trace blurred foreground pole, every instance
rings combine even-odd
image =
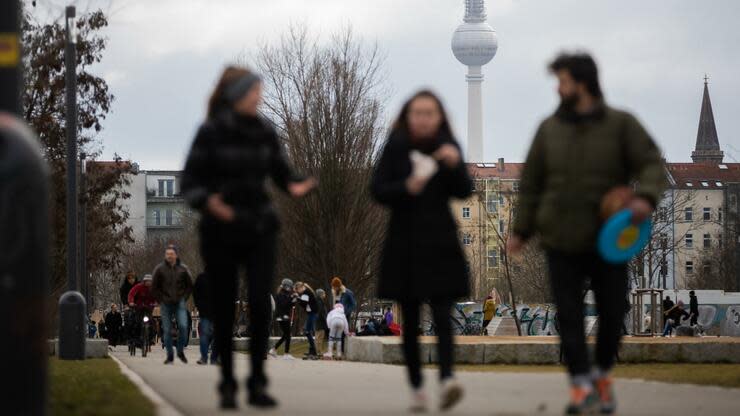
[[[21,70],[20,67],[20,4],[18,0],[2,0],[0,3],[0,111],[4,111],[15,114],[20,114],[21,110],[20,97]]]
[[[3,384],[0,395],[3,415],[46,415],[47,395],[47,364],[48,356],[46,314],[48,267],[48,204],[47,170],[37,141],[32,132],[15,116],[21,113],[20,20],[20,2],[16,0],[1,0],[0,5],[0,316],[4,317],[3,341],[0,345],[0,373],[13,380]]]
[[[66,99],[66,121],[65,125],[67,145],[67,210],[66,214],[67,228],[67,263],[68,291],[61,296],[59,302],[59,340],[58,355],[60,359],[71,360],[83,360],[85,356],[85,347],[87,318],[85,298],[77,290],[78,243],[77,239],[78,221],[77,162],[77,105],[76,98],[77,88],[76,65],[76,14],[74,6],[67,6],[65,15],[66,31],[65,65],[66,77],[65,81]]]
[[[36,138],[23,122],[8,113],[0,113],[0,314],[3,318],[3,339],[0,345],[0,372],[11,382],[3,383],[0,395],[1,415],[45,415],[47,390],[46,373],[49,354],[46,340],[48,335],[46,305],[48,297],[47,282],[49,274],[48,263],[48,199],[47,170]]]

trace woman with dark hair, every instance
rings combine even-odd
[[[403,348],[412,390],[411,411],[425,411],[428,407],[426,397],[422,390],[422,380],[417,333],[421,303],[426,302],[430,304],[437,329],[441,387],[440,407],[445,410],[455,405],[463,395],[462,387],[453,379],[453,344],[450,320],[450,312],[455,299],[468,296],[469,288],[466,262],[458,240],[457,227],[448,206],[450,198],[466,198],[471,194],[472,184],[440,100],[430,91],[421,91],[413,96],[403,107],[393,127],[375,171],[370,189],[376,200],[391,209],[391,217],[382,259],[378,294],[380,298],[397,300],[401,305],[403,320]]]
[[[259,407],[273,407],[278,404],[267,392],[267,379],[262,365],[267,352],[268,325],[271,306],[270,299],[275,260],[275,243],[279,223],[266,189],[265,182],[269,176],[278,188],[294,197],[300,197],[311,191],[316,185],[315,179],[299,179],[288,164],[275,131],[269,122],[259,117],[258,109],[262,99],[262,82],[257,75],[243,68],[226,67],[209,101],[207,118],[198,131],[187,160],[183,174],[182,193],[190,205],[202,214],[200,229],[201,248],[210,282],[213,304],[215,344],[219,350],[222,378],[219,388],[222,408],[236,408],[235,396],[237,387],[232,368],[232,329],[234,321],[234,302],[236,298],[238,269],[245,266],[248,277],[248,300],[252,316],[252,335],[250,341],[251,376],[247,379],[248,404]]]

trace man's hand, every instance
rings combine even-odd
[[[308,178],[303,181],[299,182],[292,182],[288,184],[288,191],[292,197],[297,198],[303,197],[316,187],[318,185],[318,181],[314,178]]]
[[[434,151],[433,157],[444,164],[449,168],[454,168],[458,166],[461,160],[461,156],[459,150],[454,145],[448,144],[443,144],[435,153]]]
[[[208,197],[206,206],[209,212],[220,221],[227,223],[233,222],[235,218],[235,212],[232,206],[229,205],[224,202],[221,194],[213,194]]]
[[[130,304],[129,302],[129,307],[132,307],[132,309],[135,305],[132,301]]]
[[[413,196],[419,195],[423,190],[428,182],[429,178],[422,178],[414,176],[409,176],[405,182],[406,188],[409,194]]]
[[[651,203],[646,199],[641,197],[637,197],[632,199],[628,205],[628,207],[632,213],[632,223],[636,225],[642,223],[652,215],[653,211],[653,207]]]
[[[519,236],[513,233],[509,238],[507,242],[507,253],[511,255],[516,255],[520,253],[524,247],[525,241]]]

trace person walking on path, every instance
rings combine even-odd
[[[304,309],[307,315],[304,330],[304,334],[307,338],[309,345],[309,351],[304,359],[318,359],[318,354],[314,338],[317,317],[318,319],[319,302],[312,288],[307,284],[303,282],[295,282],[295,291],[298,296],[298,302]]]
[[[391,131],[373,175],[371,191],[376,201],[390,209],[391,215],[381,261],[378,294],[380,298],[398,300],[403,318],[403,350],[412,391],[411,411],[423,411],[427,409],[427,400],[422,388],[422,377],[417,334],[420,321],[420,307],[423,302],[429,302],[437,329],[441,387],[441,409],[449,409],[463,397],[462,387],[453,377],[453,344],[450,315],[454,300],[469,296],[469,279],[466,262],[458,237],[458,228],[449,210],[449,199],[454,198],[463,199],[471,196],[472,184],[458,144],[453,135],[441,101],[430,91],[420,91],[406,102]]]
[[[207,273],[201,273],[196,279],[193,289],[193,299],[199,315],[198,331],[199,333],[200,358],[196,363],[200,365],[205,365],[209,363],[209,349],[211,350],[210,359],[210,364],[217,364],[218,356],[218,351],[213,342],[214,338],[213,329],[213,312],[212,297],[210,293],[210,286]]]
[[[332,290],[332,306],[338,302],[343,304],[345,314],[348,322],[352,323],[352,314],[355,310],[357,305],[356,303],[356,299],[353,292],[345,286],[339,277],[334,277],[331,282]],[[343,339],[342,348],[347,344],[344,341],[345,336],[342,335]],[[341,352],[345,352],[343,348]]]
[[[634,196],[626,206],[632,213],[633,223],[638,224],[649,218],[659,201],[666,184],[665,173],[660,151],[637,119],[629,113],[612,108],[606,104],[599,85],[597,67],[592,57],[584,53],[560,54],[548,67],[557,78],[561,102],[555,113],[540,124],[528,153],[522,173],[513,231],[507,243],[510,255],[519,253],[529,238],[538,233],[546,252],[553,295],[558,309],[561,343],[571,382],[570,402],[566,408],[567,414],[578,414],[595,407],[598,400],[601,413],[613,413],[616,407],[610,374],[621,338],[620,331],[624,315],[624,301],[628,288],[627,266],[623,264],[607,264],[596,252],[596,238],[603,220],[600,215],[600,204],[605,195],[615,188],[635,186]],[[597,338],[596,367],[591,369],[585,341],[583,318],[583,289],[587,277],[591,282],[599,312],[599,330]]]
[[[232,346],[231,338],[234,320],[234,302],[237,297],[237,277],[240,266],[246,268],[248,280],[247,291],[251,314],[252,332],[250,339],[251,375],[247,382],[248,404],[259,407],[273,407],[278,404],[267,392],[268,380],[263,369],[269,334],[268,324],[271,305],[269,295],[273,282],[276,248],[276,237],[279,226],[277,215],[271,203],[265,182],[269,176],[278,188],[294,197],[303,197],[316,186],[316,180],[299,178],[288,164],[276,132],[270,122],[259,117],[259,108],[262,98],[262,83],[257,75],[241,67],[230,66],[224,70],[209,100],[207,118],[200,127],[188,155],[182,179],[182,193],[189,205],[202,214],[200,224],[201,253],[209,273],[214,303],[215,344],[219,350],[222,380],[219,385],[222,408],[236,408],[237,385],[233,375]]]
[[[342,344],[343,336],[349,336],[349,324],[347,321],[343,305],[341,303],[337,303],[332,310],[326,317],[326,325],[329,329],[329,334],[328,349],[324,356],[324,357],[332,360],[334,345],[337,344],[336,359],[342,359]]]
[[[187,359],[184,354],[184,350],[188,337],[187,333],[189,328],[188,313],[186,302],[193,289],[192,277],[187,267],[181,263],[175,247],[171,245],[166,248],[164,261],[155,268],[152,275],[152,294],[157,300],[160,305],[162,327],[164,344],[167,354],[165,364],[173,364],[174,358],[172,331],[172,319],[176,320],[177,326],[177,356],[183,363],[187,363]]]
[[[106,324],[107,334],[107,338],[111,347],[116,347],[121,340],[121,334],[123,322],[122,316],[118,309],[117,305],[114,303],[110,306],[110,310],[105,316],[104,320]]]
[[[296,301],[293,290],[294,282],[290,279],[283,279],[281,285],[278,289],[276,297],[276,319],[281,331],[281,337],[269,352],[270,356],[277,357],[277,351],[284,343],[284,359],[294,359],[290,353],[292,322],[294,314],[294,308]]]
[[[484,302],[483,311],[483,318],[482,329],[483,335],[488,335],[488,326],[492,320],[495,314],[497,305],[494,299],[493,292],[486,297]]]
[[[698,321],[699,312],[698,303],[698,299],[696,295],[695,296],[695,291],[691,290],[689,293],[690,297],[689,313],[690,313],[690,326],[696,326]]]
[[[317,353],[320,354],[324,347],[324,342],[329,338],[329,329],[327,325],[327,308],[326,301],[327,297],[326,292],[322,289],[317,289],[316,292],[318,306],[317,319],[317,334],[316,339],[317,349]]]

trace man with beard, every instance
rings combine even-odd
[[[629,113],[611,108],[605,103],[599,84],[596,64],[588,54],[578,53],[559,55],[548,67],[557,78],[561,103],[555,113],[541,123],[529,151],[522,174],[513,234],[508,241],[508,251],[513,254],[520,252],[528,238],[538,234],[546,252],[552,289],[558,312],[562,347],[571,382],[570,402],[565,412],[569,414],[581,414],[599,405],[601,413],[613,413],[616,407],[610,375],[619,343],[628,283],[626,264],[607,264],[596,252],[596,239],[603,220],[600,215],[600,204],[606,194],[617,187],[634,186],[634,192],[623,201],[632,212],[632,223],[639,224],[650,216],[661,197],[665,184],[665,175],[660,151],[640,123]],[[598,305],[599,319],[595,366],[591,368],[585,341],[583,318],[583,287],[588,277]]]

